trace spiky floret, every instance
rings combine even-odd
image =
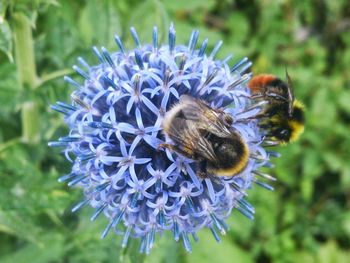
[[[215,60],[222,42],[218,43],[210,53],[206,54],[208,39],[201,43],[196,49],[199,31],[193,31],[187,45],[175,45],[175,28],[170,26],[168,44],[159,46],[157,27],[153,31],[153,45],[142,45],[135,30],[130,29],[137,48],[127,50],[118,36],[114,37],[120,51],[111,54],[104,48],[93,50],[100,64],[93,66],[88,65],[82,58],[77,59],[85,70],[77,66],[72,67],[84,79],[83,84],[66,76],[66,81],[75,87],[71,104],[58,102],[51,108],[64,114],[66,122],[70,129],[69,134],[55,142],[50,142],[50,146],[62,146],[67,159],[72,162],[72,171],[58,180],[68,182],[68,186],[78,186],[84,189],[85,198],[71,210],[75,211],[86,205],[94,207],[95,211],[90,220],[95,220],[102,213],[110,220],[102,235],[103,239],[112,228],[124,235],[122,246],[126,246],[130,236],[141,238],[140,252],[148,253],[154,244],[156,233],[172,230],[175,241],[182,240],[187,251],[191,251],[189,235],[195,236],[198,230],[205,227],[210,228],[216,240],[220,239],[217,232],[225,234],[227,227],[225,220],[235,208],[249,218],[253,219],[254,209],[244,198],[246,190],[254,183],[272,191],[270,186],[257,178],[275,179],[258,171],[261,166],[270,166],[269,159],[270,153],[263,148],[264,138],[261,134],[256,120],[250,118],[260,111],[259,105],[252,106],[245,83],[252,75],[244,73],[252,64],[245,58],[230,67],[229,58],[222,60]],[[164,114],[177,102],[183,93],[205,100],[211,107],[222,108],[234,118],[233,127],[248,145],[250,154],[247,167],[238,175],[233,177],[221,177],[214,180],[196,177],[196,167],[194,161],[170,151],[161,151],[156,148],[165,141],[161,125]]]

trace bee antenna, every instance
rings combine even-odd
[[[285,70],[287,82],[288,94],[288,99],[291,103],[289,104],[289,108],[288,110],[289,116],[292,116],[292,113],[293,109],[292,108],[294,99],[294,95],[292,89],[293,89],[292,82],[292,81],[289,75],[287,70],[287,66],[285,66]]]
[[[285,72],[288,86],[292,87],[292,82],[290,77],[288,73],[287,67],[285,64]]]

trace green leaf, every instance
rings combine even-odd
[[[167,34],[169,26],[169,21],[167,13],[164,8],[162,3],[158,0],[147,0],[135,8],[132,12],[128,23],[129,27],[135,27],[139,36],[141,43],[152,43],[152,31],[154,26],[157,26],[158,30],[158,43],[160,44],[167,38]],[[130,46],[134,46],[134,43],[128,31],[128,42]],[[146,14],[154,14],[152,15],[144,15]]]
[[[141,254],[139,250],[140,249],[140,245],[141,239],[137,238],[138,239],[130,238],[127,246],[122,252],[122,258],[127,258],[128,261],[129,259],[131,263],[134,262],[138,262],[143,263],[146,257],[146,255],[145,254]]]
[[[222,263],[243,262],[247,263],[250,262],[254,262],[249,252],[243,250],[229,240],[226,236],[222,237],[222,241],[220,243],[216,242],[216,241],[209,230],[205,229],[200,231],[198,235],[199,237],[199,242],[196,243],[192,242],[193,250],[192,254],[187,254],[187,262],[190,263],[199,263],[197,262],[206,263],[218,262]]]
[[[12,211],[4,210],[0,209],[0,231],[7,234],[17,236],[18,238],[32,242],[38,246],[43,245],[38,238],[39,232],[40,234],[40,229],[36,226],[35,226],[33,221],[27,219],[20,213],[16,211]]]
[[[342,168],[341,177],[341,184],[343,188],[350,189],[350,166],[349,164],[345,164]]]
[[[294,252],[293,258],[294,262],[302,262],[313,263],[317,263],[315,258],[310,252],[306,251],[299,251],[295,253]]]
[[[345,164],[341,158],[339,158],[339,152],[327,152],[323,154],[323,158],[325,162],[331,171],[338,172],[344,165]]]
[[[120,20],[119,15],[114,5],[112,0],[106,1],[88,1],[86,6],[82,9],[78,24],[80,31],[81,37],[86,45],[94,45],[98,44],[99,46],[103,45],[107,48],[115,47],[113,36],[121,31]]]
[[[8,58],[11,61],[9,62],[13,62],[12,50],[13,46],[12,39],[12,33],[9,25],[7,21],[0,15],[0,50],[5,53]]]
[[[39,245],[33,244],[28,244],[22,248],[17,250],[13,253],[7,255],[3,257],[0,257],[0,261],[3,263],[21,262],[36,263],[61,262],[64,257],[66,252],[64,248],[65,244],[64,238],[62,234],[50,232],[41,238],[43,242]]]
[[[329,240],[326,244],[322,245],[319,251],[316,262],[321,263],[346,263],[349,261],[350,253],[348,252],[341,251],[334,240]]]
[[[8,1],[1,1],[0,4],[0,24],[4,19],[5,15],[9,4]]]
[[[188,10],[191,11],[198,9],[203,9],[207,10],[212,8],[215,4],[215,1],[213,0],[208,0],[204,1],[200,0],[193,0],[189,1],[187,0],[169,1],[165,0],[163,1],[166,8],[167,9],[170,11]]]
[[[18,99],[20,88],[17,81],[16,70],[15,64],[4,63],[0,65],[0,100],[1,110],[0,115],[7,114],[11,112],[15,112],[18,107]],[[3,120],[7,117],[2,117],[1,120]]]
[[[156,235],[155,244],[149,255],[145,258],[145,263],[179,263],[183,262],[183,261],[180,255],[180,250],[182,245],[180,242],[176,242],[173,237],[172,233],[164,233],[161,237],[160,235]]]
[[[66,245],[67,252],[66,254],[70,262],[85,262],[89,263],[100,262],[111,262],[115,263],[122,262],[119,258],[122,252],[121,249],[121,236],[114,233],[114,231],[110,231],[109,235],[105,239],[101,240],[100,236],[109,222],[101,215],[95,222],[91,222],[90,218],[92,213],[92,208],[87,208],[82,210],[76,215],[80,217],[79,224],[73,231],[68,231],[64,232],[68,241]],[[136,260],[131,262],[137,262]]]
[[[229,19],[227,19],[226,23],[227,29],[228,27],[231,32],[230,36],[230,40],[236,44],[237,46],[241,44],[246,38],[248,36],[249,28],[249,22],[246,16],[245,16],[241,13],[234,13],[228,17],[230,18]]]
[[[321,175],[322,171],[323,166],[324,167],[323,163],[321,159],[321,155],[319,153],[312,151],[307,151],[308,154],[305,155],[302,160],[303,173],[305,176],[306,177],[310,179],[315,178]]]
[[[350,98],[350,92],[349,90],[345,90],[347,91],[342,92],[342,94],[339,98],[338,102],[340,107],[349,114],[350,114],[350,102],[349,104]]]
[[[304,178],[301,182],[301,186],[300,184],[301,192],[304,200],[305,199],[306,201],[310,201],[314,190],[314,183],[312,179],[313,178],[306,177],[308,178]]]

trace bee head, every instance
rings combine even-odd
[[[269,130],[272,137],[274,137],[280,144],[284,145],[290,142],[296,141],[304,131],[304,124],[305,120],[304,113],[304,106],[298,101],[294,99],[292,106],[292,111],[290,116],[286,117],[283,115],[275,115],[270,118],[267,122],[262,125],[264,128]]]
[[[293,103],[293,113],[291,117],[290,117],[288,121],[288,125],[290,128],[290,141],[292,142],[297,140],[303,132],[304,131],[305,121],[304,105],[296,99]]]
[[[280,144],[284,145],[291,141],[292,134],[293,132],[289,122],[287,123],[289,124],[283,127],[280,127],[276,129],[273,130],[273,137],[278,140]]]

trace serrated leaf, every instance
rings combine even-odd
[[[7,21],[0,15],[0,50],[5,53],[8,58],[11,61],[9,62],[13,62],[12,50],[13,46],[12,39],[12,33],[9,25]]]
[[[3,63],[0,67],[0,101],[1,109],[0,116],[3,114],[16,111],[18,100],[19,93],[20,89],[16,78],[16,69],[14,64],[7,63]],[[0,118],[3,119],[5,118]]]

